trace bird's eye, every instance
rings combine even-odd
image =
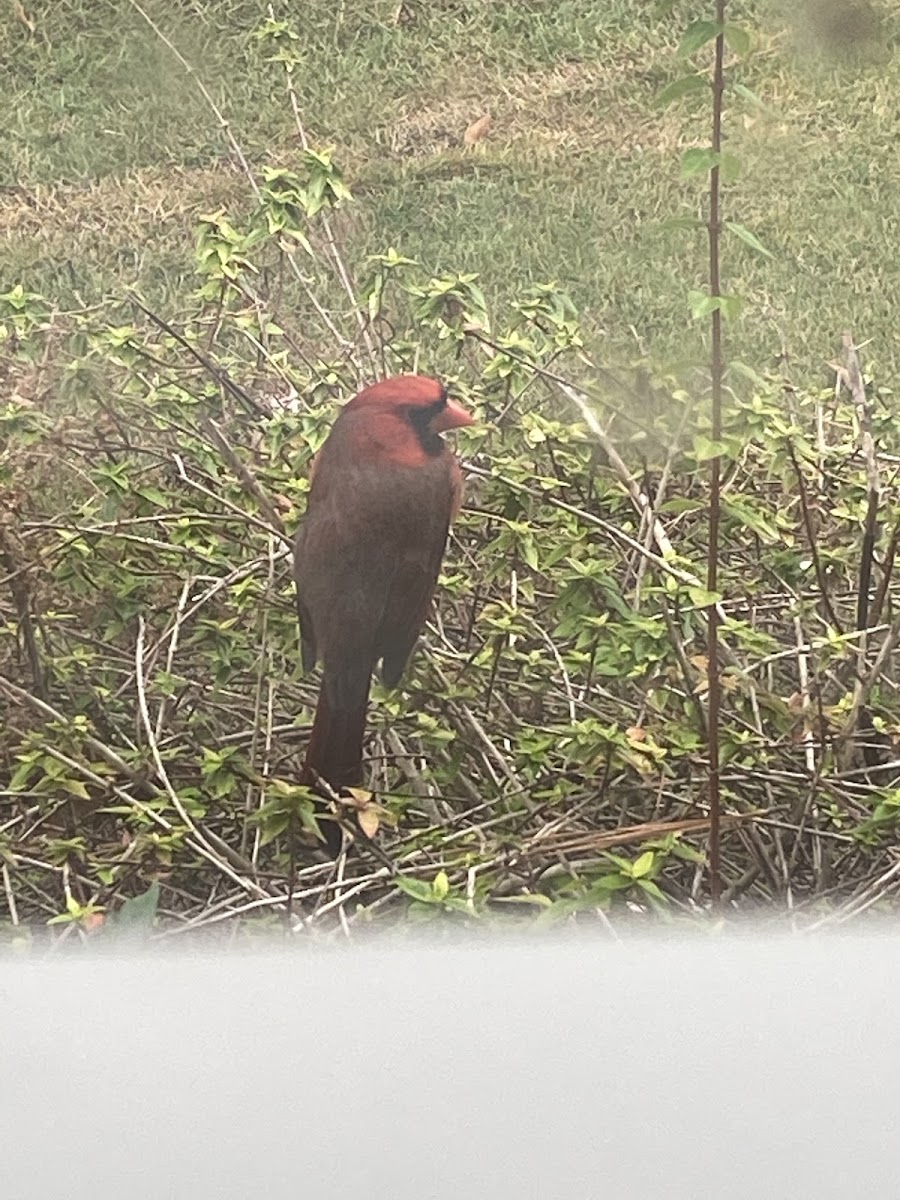
[[[423,428],[427,427],[434,418],[447,407],[447,395],[443,391],[441,396],[438,400],[427,406],[415,406],[407,409],[410,421],[417,426]]]
[[[431,420],[446,408],[448,403],[448,393],[446,388],[442,384],[439,399],[428,407],[428,419]]]

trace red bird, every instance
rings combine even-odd
[[[389,687],[397,684],[427,616],[445,548],[450,523],[461,503],[462,479],[458,462],[439,434],[474,422],[470,414],[452,400],[439,380],[407,374],[382,381],[364,389],[342,409],[313,464],[307,514],[294,543],[294,566],[304,671],[323,660],[323,677],[303,772],[303,782],[312,787],[319,775],[335,790],[362,783],[362,748],[372,672],[381,659],[383,680]],[[325,841],[334,853],[340,848],[340,831],[328,821]]]

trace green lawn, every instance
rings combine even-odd
[[[477,271],[493,304],[528,281],[560,279],[581,308],[598,357],[610,362],[692,360],[703,347],[687,312],[686,291],[703,283],[703,235],[659,226],[662,220],[699,211],[702,183],[679,179],[678,150],[707,138],[703,100],[654,109],[653,94],[681,69],[672,55],[686,20],[711,8],[701,3],[678,5],[668,16],[653,4],[608,0],[476,0],[343,2],[310,0],[291,14],[300,31],[304,62],[296,80],[306,122],[315,140],[335,146],[360,203],[346,223],[351,261],[393,245],[435,270]],[[7,11],[0,35],[9,123],[0,154],[0,228],[3,280],[19,279],[63,304],[93,301],[137,284],[159,302],[174,307],[189,271],[194,216],[223,204],[239,212],[249,190],[196,83],[127,0],[58,0],[52,5],[25,5],[34,33]],[[886,12],[878,46],[839,67],[807,50],[817,29],[788,27],[783,6],[758,2],[731,5],[734,16],[756,29],[755,50],[739,75],[768,105],[762,111],[735,97],[728,102],[726,140],[744,163],[743,177],[727,190],[726,215],[755,231],[776,257],[764,260],[737,241],[726,246],[726,285],[747,301],[745,316],[729,332],[729,352],[761,368],[786,349],[798,370],[822,371],[844,326],[870,342],[869,359],[887,380],[899,362],[893,324],[896,231],[900,222],[900,67],[892,46],[900,29],[900,13]],[[290,160],[297,143],[280,67],[264,62],[253,31],[267,15],[264,3],[147,0],[146,10],[195,67],[253,164]],[[490,135],[471,151],[461,145],[466,125],[486,111],[494,117]]]

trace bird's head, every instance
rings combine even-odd
[[[448,396],[447,390],[439,380],[430,377],[415,375],[402,375],[380,381],[364,389],[345,406],[345,411],[363,412],[390,415],[408,422],[418,434],[424,445],[433,445],[441,433],[474,423],[474,418],[460,405]]]

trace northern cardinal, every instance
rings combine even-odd
[[[323,677],[301,781],[314,788],[318,775],[336,790],[362,783],[362,749],[371,677],[378,660],[382,660],[382,678],[389,687],[397,684],[427,616],[445,548],[450,523],[461,503],[462,479],[458,462],[439,434],[474,422],[470,414],[451,399],[439,380],[406,374],[366,387],[342,409],[313,464],[307,514],[294,543],[294,564],[303,667],[307,671],[321,658]],[[324,832],[327,847],[335,854],[342,844],[339,828],[327,821]]]

